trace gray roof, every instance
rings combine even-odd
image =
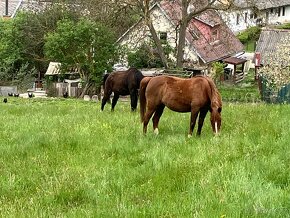
[[[290,0],[235,0],[235,5],[239,7],[245,8],[252,7],[254,6],[260,10],[269,9],[269,8],[273,8],[290,5]]]
[[[32,0],[8,0],[8,13],[7,15],[10,17],[14,17],[17,13],[20,10],[33,11],[35,12],[43,10],[46,7],[53,3],[51,0],[44,0],[40,1]],[[0,17],[6,16],[6,0],[0,0]]]
[[[290,52],[290,48],[285,51],[280,49],[290,46],[290,30],[282,29],[263,29],[261,33],[260,37],[257,43],[256,52],[260,52],[261,54],[261,64],[265,65],[272,64],[284,65],[289,66],[289,59],[288,61],[286,60],[287,63],[283,63],[280,61],[284,60],[285,62],[285,58],[281,58],[281,55],[288,57],[290,57],[290,54],[285,54],[280,52]]]
[[[290,5],[290,0],[257,0],[256,5],[256,7],[260,10],[271,8],[279,7],[283,6]]]
[[[0,5],[0,17],[5,16],[3,15],[7,15],[11,17],[14,16],[15,13],[19,7],[22,1],[20,0],[8,0],[8,14],[6,14],[6,0],[1,0]]]

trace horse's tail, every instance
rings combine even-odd
[[[140,112],[141,122],[145,121],[144,120],[144,118],[146,110],[146,95],[145,97],[146,88],[148,84],[151,79],[151,77],[145,77],[141,80],[139,93],[140,99]]]
[[[105,73],[103,76],[102,84],[103,86],[104,91],[105,89],[105,84],[107,79],[110,74],[109,73]]]

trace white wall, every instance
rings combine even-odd
[[[282,14],[282,7],[278,8],[264,10],[260,12],[257,16],[257,18],[252,17],[250,16],[254,14],[251,9],[245,9],[237,11],[227,12],[220,12],[221,15],[223,19],[234,33],[237,33],[246,29],[252,26],[257,26],[256,22],[259,18],[260,19],[262,23],[269,24],[278,24],[289,23],[290,21],[290,5],[286,6],[285,7],[285,15]],[[237,24],[237,16],[239,16],[239,21]],[[280,15],[279,17],[277,11],[280,10]],[[245,17],[247,13],[247,20]],[[268,13],[268,18],[267,16]]]
[[[176,46],[176,39],[175,24],[167,18],[165,14],[161,12],[160,8],[156,6],[152,11],[152,15],[153,25],[154,26],[156,30],[158,35],[162,32],[166,32],[167,34],[167,41],[169,45],[173,48],[177,47]],[[148,28],[146,26],[143,21],[141,21],[131,29],[119,42],[120,45],[125,45],[131,50],[135,50],[145,41],[149,41],[150,32]],[[198,61],[198,57],[193,48],[189,48],[187,45],[185,48],[185,59],[189,59],[193,62],[197,62]],[[171,54],[170,58],[174,61],[175,59]]]

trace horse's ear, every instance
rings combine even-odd
[[[222,109],[220,106],[218,109],[219,114],[220,112],[221,114]]]

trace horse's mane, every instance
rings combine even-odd
[[[127,70],[128,74],[132,73],[134,74],[136,83],[139,88],[140,84],[141,80],[145,77],[144,76],[141,71],[134,67],[131,67]]]
[[[211,94],[210,96],[211,104],[212,108],[214,106],[222,107],[222,101],[221,96],[214,82],[211,78],[207,76],[203,76],[208,82],[211,89]]]

